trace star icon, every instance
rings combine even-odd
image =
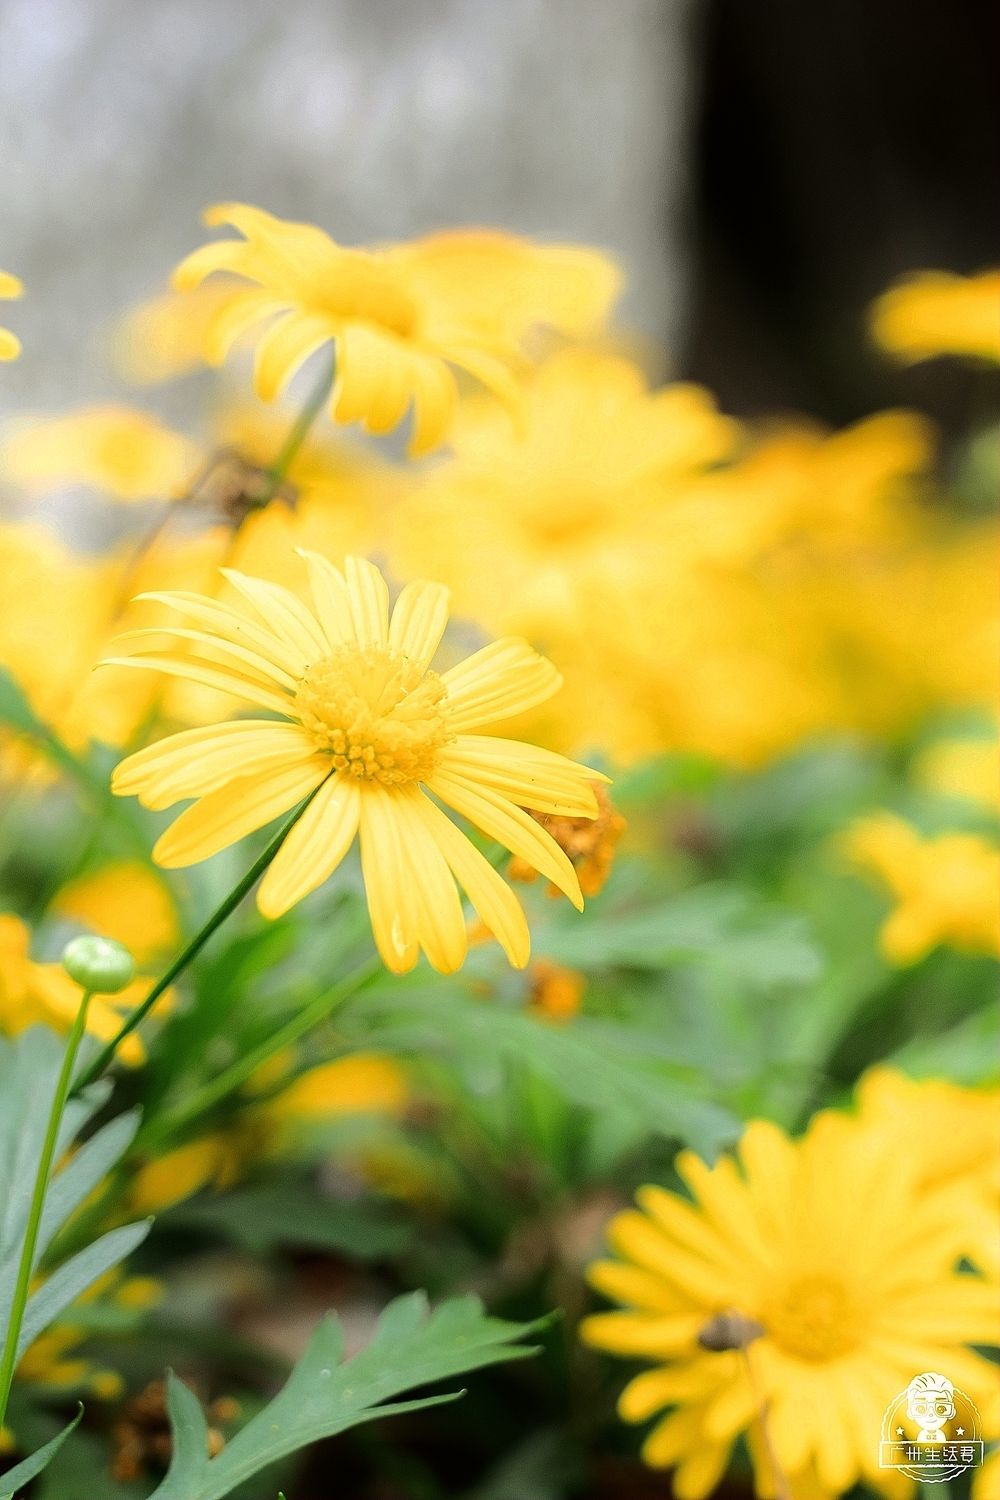
[[[896,1431],[896,1435],[900,1437],[904,1436],[904,1430],[901,1426],[897,1426]]]
[[[964,1427],[958,1427],[956,1430],[956,1435],[960,1437],[965,1435],[965,1431]]]

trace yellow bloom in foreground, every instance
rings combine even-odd
[[[884,1066],[869,1071],[859,1083],[857,1096],[862,1116],[872,1129],[884,1133],[887,1151],[914,1157],[913,1169],[921,1187],[953,1189],[960,1201],[956,1204],[956,1224],[964,1236],[962,1251],[978,1268],[1000,1277],[1000,1235],[997,1231],[1000,1202],[1000,1088],[965,1088],[944,1079],[915,1080]]]
[[[413,583],[403,590],[390,617],[387,585],[373,564],[349,556],[343,573],[318,554],[306,552],[312,602],[276,584],[226,570],[233,603],[181,592],[153,596],[191,623],[132,632],[118,643],[132,653],[111,661],[160,671],[226,691],[282,719],[239,720],[181,732],[126,758],[114,772],[113,789],[157,810],[197,797],[162,836],[152,852],[158,864],[178,868],[207,858],[315,794],[270,866],[258,891],[258,905],[265,916],[277,917],[329,878],[359,834],[361,862],[376,945],[393,972],[409,971],[423,949],[434,968],[450,973],[462,965],[468,945],[456,878],[515,966],[526,964],[531,940],[517,897],[436,803],[442,802],[528,862],[582,907],[578,878],[568,857],[525,809],[593,818],[598,808],[590,781],[607,779],[544,749],[477,732],[545,700],[560,686],[557,671],[519,638],[496,641],[440,675],[429,667],[447,624],[449,594],[438,583]]]
[[[78,1011],[82,991],[59,964],[34,962],[29,954],[30,931],[19,918],[10,914],[0,914],[0,1031],[9,1036],[16,1036],[33,1025],[44,1024],[59,1032],[68,1032]],[[147,978],[138,978],[114,996],[93,996],[87,1012],[87,1031],[103,1042],[117,1034],[124,1015],[146,995],[152,982]],[[140,1039],[133,1033],[120,1045],[119,1055],[126,1064],[139,1065],[146,1054]]]
[[[17,422],[0,446],[0,474],[38,493],[72,483],[86,486],[125,501],[176,498],[186,490],[200,459],[198,445],[159,423],[147,413],[120,404],[86,407],[64,416]]]
[[[976,834],[952,833],[926,838],[894,814],[882,813],[858,821],[843,838],[844,851],[858,864],[875,874],[896,899],[896,906],[880,932],[882,952],[894,963],[903,965],[916,962],[941,943],[966,951],[1000,955],[1000,922],[997,915],[1000,892],[1000,849]]]
[[[958,798],[975,802],[996,810],[1000,794],[1000,748],[995,740],[978,739],[940,741],[922,753],[916,765],[916,780],[927,788]]]
[[[618,289],[618,271],[604,255],[576,247],[535,245],[505,234],[481,231],[453,231],[395,247],[364,249],[339,246],[316,226],[282,220],[247,204],[223,204],[205,212],[209,226],[232,225],[244,238],[211,242],[192,253],[178,267],[173,280],[179,291],[197,287],[214,271],[240,278],[206,328],[204,351],[209,363],[220,364],[238,339],[252,330],[256,348],[254,388],[263,401],[277,398],[309,357],[332,341],[336,344],[336,379],[330,402],[331,415],[340,422],[360,421],[373,433],[389,432],[413,409],[412,452],[427,452],[443,439],[458,396],[453,369],[461,370],[508,400],[517,398],[512,372],[525,334],[540,321],[570,333],[587,332],[602,321]]]
[[[21,343],[14,334],[5,328],[0,327],[0,361],[8,361],[16,358],[21,350]],[[23,294],[23,286],[19,279],[9,273],[0,271],[0,300],[15,300]]]
[[[885,349],[907,363],[942,355],[959,355],[1000,363],[1000,270],[991,270],[969,277],[938,271],[920,271],[904,278],[880,296],[870,309],[873,338]]]
[[[964,1346],[996,1340],[996,1286],[976,1276],[955,1272],[963,1240],[951,1195],[922,1188],[913,1172],[920,1149],[897,1153],[865,1122],[832,1112],[817,1116],[799,1142],[768,1122],[754,1121],[744,1131],[736,1162],[726,1157],[710,1169],[689,1151],[676,1164],[695,1202],[653,1186],[639,1190],[639,1209],[619,1213],[608,1229],[609,1244],[619,1257],[590,1267],[592,1285],[628,1309],[589,1317],[582,1326],[586,1342],[616,1354],[658,1362],[627,1385],[618,1407],[625,1421],[642,1422],[669,1407],[645,1440],[644,1457],[654,1467],[675,1467],[672,1492],[681,1500],[699,1500],[718,1485],[737,1437],[747,1433],[759,1494],[773,1496],[777,1490],[761,1441],[762,1404],[775,1459],[796,1493],[842,1493],[861,1477],[881,1489],[885,1476],[877,1467],[880,1418],[891,1398],[922,1370],[943,1370],[982,1407],[992,1391],[994,1366]],[[739,1314],[752,1341],[744,1349],[721,1337],[723,1314]]]

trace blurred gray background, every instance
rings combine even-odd
[[[4,371],[0,409],[53,408],[103,398],[118,388],[107,356],[107,329],[121,310],[158,289],[174,263],[201,239],[198,211],[213,200],[245,199],[281,215],[315,221],[345,243],[403,237],[452,224],[494,224],[544,237],[577,239],[610,248],[623,259],[631,277],[625,319],[668,345],[680,336],[685,283],[685,163],[689,158],[691,32],[696,0],[210,0],[0,0],[0,266],[23,277],[27,296],[5,318],[25,342],[24,356]],[[181,416],[184,398],[167,392],[148,398]]]

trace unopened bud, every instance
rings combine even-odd
[[[135,976],[134,960],[126,948],[116,941],[93,935],[75,937],[63,950],[62,963],[70,977],[86,991],[101,994],[114,994],[125,988]]]

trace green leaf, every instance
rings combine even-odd
[[[83,1407],[80,1406],[76,1416],[63,1430],[29,1457],[4,1474],[0,1475],[0,1500],[13,1500],[17,1490],[39,1475],[47,1466],[79,1423],[83,1415]]]
[[[392,1402],[396,1394],[502,1361],[529,1357],[536,1349],[517,1342],[542,1324],[517,1325],[486,1316],[477,1297],[463,1297],[445,1303],[428,1315],[425,1296],[417,1293],[397,1299],[386,1309],[367,1348],[343,1364],[343,1337],[338,1320],[331,1314],[317,1328],[306,1351],[281,1392],[237,1434],[215,1458],[209,1459],[205,1423],[194,1397],[174,1380],[170,1386],[170,1412],[175,1431],[175,1450],[170,1470],[152,1500],[220,1500],[248,1479],[276,1461],[315,1442],[383,1416],[419,1410],[455,1399],[461,1392]]]
[[[777,985],[810,983],[821,971],[821,959],[800,916],[764,902],[740,886],[721,882],[684,891],[636,910],[593,910],[584,921],[571,921],[576,913],[564,913],[540,930],[536,947],[547,957],[585,971],[616,966],[656,970],[687,962],[705,963],[730,970],[743,985],[761,988]]]
[[[170,1224],[218,1233],[255,1254],[266,1253],[279,1246],[308,1248],[342,1254],[359,1259],[371,1259],[399,1254],[412,1241],[413,1225],[395,1208],[377,1203],[329,1201],[318,1197],[313,1187],[273,1184],[200,1199],[183,1205],[170,1212]]]
[[[735,1116],[709,1096],[712,1082],[690,1067],[679,1065],[671,1056],[669,1036],[654,1037],[632,1026],[594,1017],[579,1016],[569,1025],[554,1025],[525,1012],[465,997],[457,986],[446,989],[417,981],[355,998],[350,1018],[360,1017],[369,1040],[395,1051],[455,1053],[472,1060],[507,1058],[541,1074],[566,1099],[595,1114],[608,1114],[640,1124],[645,1132],[685,1141],[709,1159],[738,1134]],[[505,1079],[498,1074],[497,1087],[505,1086]]]
[[[0,1328],[6,1326],[12,1301],[34,1179],[46,1124],[46,1110],[38,1104],[51,1098],[63,1055],[63,1041],[41,1026],[22,1034],[15,1042],[0,1038]],[[136,1132],[137,1118],[133,1111],[103,1127],[67,1161],[65,1156],[75,1137],[107,1099],[108,1089],[102,1084],[67,1102],[55,1154],[59,1165],[49,1184],[38,1248],[39,1261],[65,1222],[124,1153]],[[126,1256],[147,1234],[149,1225],[145,1222],[115,1229],[87,1247],[48,1276],[28,1302],[19,1343],[20,1353],[82,1293]]]
[[[84,1292],[96,1281],[124,1259],[147,1235],[152,1222],[148,1220],[109,1231],[63,1264],[46,1279],[27,1303],[18,1345],[18,1356]]]

